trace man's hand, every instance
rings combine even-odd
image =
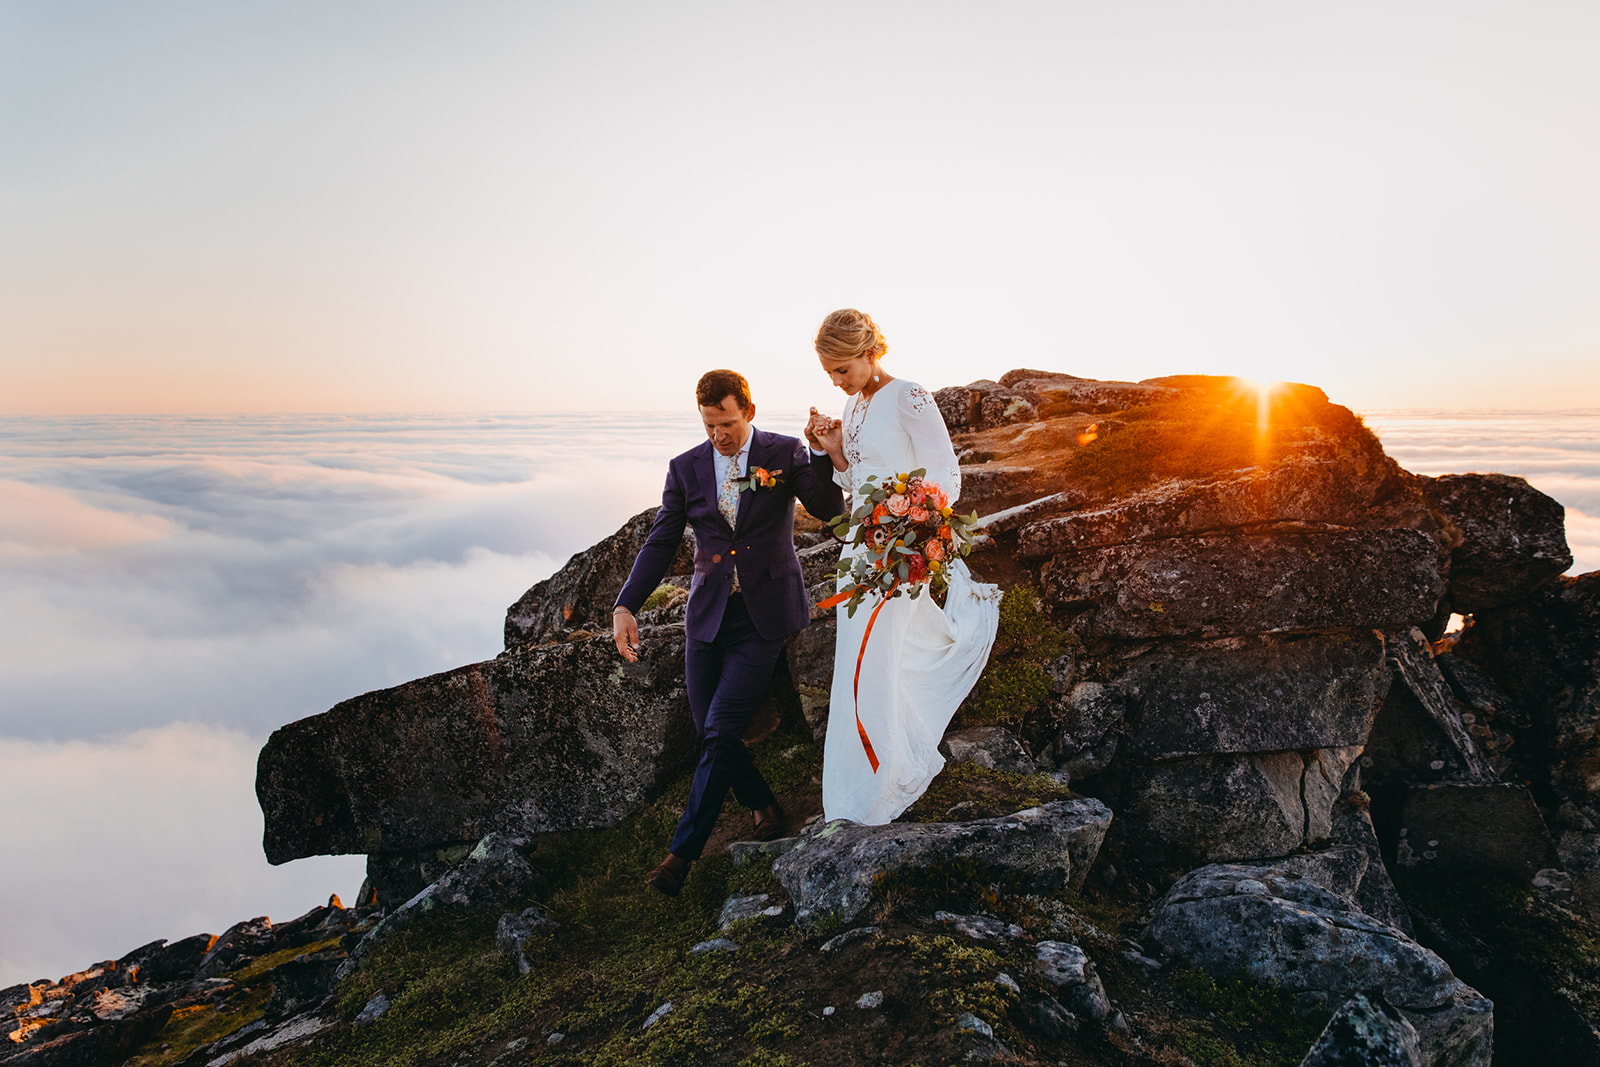
[[[614,641],[619,652],[626,661],[632,663],[638,661],[639,638],[636,617],[626,609],[616,609],[613,615],[613,631]]]

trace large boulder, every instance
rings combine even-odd
[[[1077,614],[1072,627],[1086,636],[1128,638],[1266,633],[1315,629],[1412,625],[1433,618],[1443,586],[1433,540],[1412,529],[1380,529],[1228,534],[1173,538],[1059,553],[1043,567],[1046,599]]]
[[[793,901],[798,926],[813,932],[832,917],[849,924],[870,904],[874,883],[884,876],[949,866],[959,861],[973,862],[1027,890],[1046,891],[1082,886],[1111,821],[1111,812],[1097,799],[1060,800],[998,818],[955,823],[864,825],[844,820],[830,821],[805,834],[773,864],[773,872]]]
[[[1566,570],[1573,562],[1564,531],[1565,508],[1557,501],[1529,485],[1524,478],[1501,474],[1460,474],[1418,479],[1430,504],[1459,532],[1459,542],[1450,552],[1449,595],[1453,611],[1470,615],[1520,600]]]
[[[1125,710],[1123,751],[1138,758],[1156,759],[1205,754],[1280,752],[1363,745],[1386,683],[1384,641],[1370,629],[1298,635],[1266,635],[1164,643],[1134,659],[1123,674],[1107,685]]]
[[[692,763],[693,725],[683,683],[683,635],[680,627],[644,627],[640,662],[620,662],[609,635],[547,646],[524,645],[490,660],[344,701],[329,711],[279,728],[266,743],[258,759],[257,792],[265,818],[264,849],[271,864],[311,855],[418,850],[476,840],[494,828],[521,833],[612,825]]]
[[[1028,390],[1007,387],[985,378],[961,387],[949,387],[935,391],[934,398],[948,429],[954,432],[1032,421],[1038,418],[1039,396]]]
[[[510,649],[529,641],[537,643],[552,640],[567,632],[583,629],[611,632],[611,610],[652,525],[658,508],[651,508],[632,517],[615,533],[574,556],[551,577],[534,585],[507,609],[504,627],[505,648]],[[686,528],[682,542],[668,575],[692,575],[694,542],[693,529]]]
[[[1224,860],[1280,856],[1332,836],[1333,808],[1342,792],[1342,780],[1360,749],[1349,747],[1309,751],[1203,756],[1131,766],[1107,794],[1117,813],[1116,840],[1123,852],[1133,848],[1141,861],[1167,867]]]
[[[1292,877],[1274,866],[1218,865],[1203,867],[1181,878],[1156,905],[1143,937],[1168,956],[1221,980],[1239,972],[1333,1009],[1354,994],[1378,990],[1415,1027],[1423,1067],[1488,1067],[1492,1057],[1493,1004],[1455,977],[1443,960],[1398,930],[1368,916],[1344,898],[1307,879]]]

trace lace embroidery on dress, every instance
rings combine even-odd
[[[928,406],[936,406],[936,402],[922,386],[913,384],[907,388],[904,402],[910,406],[911,410],[919,414],[923,412]]]
[[[870,403],[861,403],[861,396],[851,398],[851,404],[845,418],[844,449],[845,456],[853,471],[863,460],[863,453],[860,447],[859,438]]]

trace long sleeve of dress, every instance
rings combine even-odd
[[[846,470],[840,471],[836,469],[832,472],[833,482],[837,485],[847,494],[854,495],[854,464],[847,464]]]
[[[898,408],[900,422],[910,439],[917,466],[926,468],[925,478],[943,488],[950,502],[954,503],[959,498],[961,479],[958,461],[942,416],[934,399],[922,386],[913,384],[901,391]]]

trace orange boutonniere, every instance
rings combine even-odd
[[[782,469],[771,471],[758,466],[752,468],[749,477],[742,479],[735,483],[740,491],[769,490],[781,484]]]

